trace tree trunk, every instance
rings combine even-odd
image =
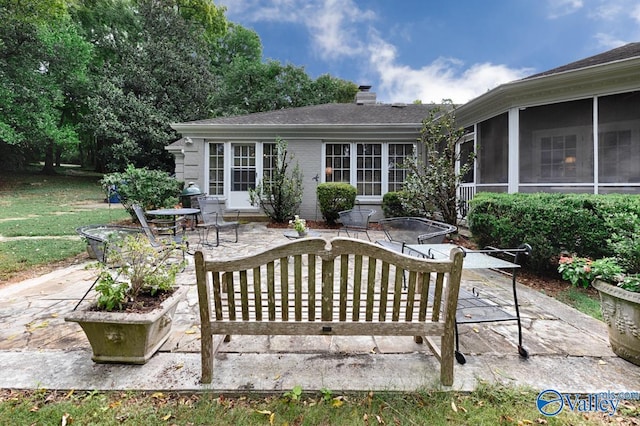
[[[42,174],[49,175],[56,175],[57,173],[54,166],[54,142],[50,141],[46,146],[45,155],[45,160],[43,169],[41,171]]]
[[[55,152],[55,165],[56,167],[60,167],[61,165],[61,160],[62,150],[60,147],[56,147]]]

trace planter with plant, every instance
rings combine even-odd
[[[289,220],[289,225],[297,232],[299,236],[306,236],[308,232],[308,230],[305,219],[301,219],[299,215],[295,215],[293,220]]]
[[[560,258],[558,270],[564,279],[568,280],[575,286],[581,285],[586,287],[590,284],[599,291],[603,318],[608,328],[609,339],[613,352],[620,357],[636,365],[640,365],[640,273],[628,273],[616,258],[604,258],[593,260],[582,257],[571,257],[565,256]]]
[[[189,290],[185,287],[175,287],[176,275],[186,266],[181,246],[174,244],[159,248],[153,247],[143,234],[131,235],[109,244],[106,260],[92,265],[99,271],[95,289],[97,293],[96,303],[82,311],[74,311],[65,317],[66,321],[77,322],[86,334],[93,351],[93,361],[101,363],[120,363],[143,364],[157,351],[168,338],[172,322],[178,303]]]

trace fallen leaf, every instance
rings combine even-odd
[[[270,415],[273,413],[269,410],[256,410],[257,413],[266,415]]]
[[[68,420],[72,420],[70,415],[68,413],[64,413],[61,419],[61,426],[65,426],[68,424]]]
[[[152,394],[151,397],[157,399],[164,398],[164,394],[161,392],[156,392]]]
[[[544,424],[544,425],[548,424],[548,421],[546,419],[542,418],[537,418],[536,421],[536,423],[540,424]]]
[[[473,327],[473,331],[476,333],[479,333],[479,329],[477,327]]]
[[[601,365],[607,365],[607,362],[601,359],[601,360],[598,361],[598,364]]]
[[[275,412],[270,415],[269,420],[270,425],[274,425],[275,417]]]
[[[192,334],[196,334],[197,332],[198,331],[193,329],[189,329],[185,331],[185,334],[191,335]]]
[[[458,412],[457,407],[454,401],[451,401],[451,407],[453,411],[457,413]]]
[[[162,418],[165,421],[169,420],[172,416],[172,415],[173,414],[169,413]]]
[[[337,408],[342,406],[344,403],[343,399],[341,397],[337,397],[332,400],[332,406]]]
[[[52,312],[51,317],[56,318],[60,315],[57,313],[53,313]]]

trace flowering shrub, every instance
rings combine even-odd
[[[604,258],[593,260],[583,257],[560,256],[558,271],[564,279],[571,282],[573,286],[581,285],[586,288],[593,280],[597,278],[616,285],[621,288],[634,292],[640,292],[640,274],[625,274],[624,270],[619,264],[617,258]]]
[[[293,220],[289,220],[289,225],[293,227],[297,232],[302,233],[306,232],[307,230],[306,224],[306,220],[299,217],[299,215],[295,215]]]

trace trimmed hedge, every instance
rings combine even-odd
[[[607,219],[618,213],[640,213],[640,197],[616,194],[603,195],[583,194],[552,194],[546,193],[524,194],[510,194],[478,193],[470,203],[470,211],[467,218],[473,238],[480,246],[515,247],[525,242],[532,246],[533,252],[528,264],[529,268],[539,273],[549,273],[557,268],[557,258],[563,251],[583,257],[598,258],[616,255],[616,250],[607,241],[615,231]]]
[[[382,210],[386,218],[416,216],[421,217],[425,216],[414,209],[409,208],[404,205],[404,201],[411,195],[405,191],[398,191],[396,192],[388,192],[384,194],[382,204]]]
[[[321,212],[326,222],[331,225],[336,224],[340,211],[352,209],[355,203],[357,192],[357,188],[347,183],[333,182],[318,184],[317,191],[318,200]]]

